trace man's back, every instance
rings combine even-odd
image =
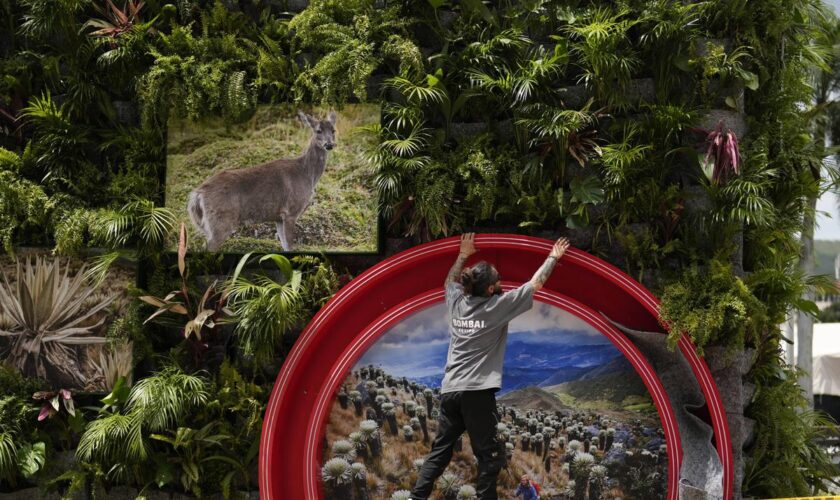
[[[485,297],[465,295],[462,286],[455,281],[446,286],[446,301],[448,312],[450,342],[444,378],[442,384],[442,393],[466,390],[478,390],[501,387],[502,369],[508,330],[508,323],[517,316],[529,310],[533,303],[534,288],[530,283],[526,283],[515,289],[502,294]]]

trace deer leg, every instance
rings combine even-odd
[[[281,219],[280,221],[276,222],[276,238],[280,241],[281,247],[284,251],[288,251],[289,247],[288,242],[286,238],[285,223],[285,219]]]
[[[207,232],[207,251],[214,252],[218,251],[225,241],[227,241],[233,233],[232,229],[225,227],[221,228],[217,227]]]
[[[290,250],[294,240],[295,234],[295,229],[296,217],[289,216],[284,220],[285,238],[288,246],[287,250]]]

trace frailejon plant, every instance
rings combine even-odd
[[[359,500],[368,500],[367,471],[363,463],[359,462],[355,462],[350,465],[353,472],[353,481],[354,493]]]
[[[332,458],[325,463],[321,472],[322,478],[333,498],[350,498],[352,488],[353,470],[349,462],[343,458]]]
[[[332,448],[332,453],[334,457],[346,459],[349,463],[354,461],[356,455],[356,451],[354,445],[350,441],[344,440],[338,440],[333,443]]]
[[[476,488],[471,485],[464,485],[459,488],[456,498],[459,500],[472,500],[477,498]]]

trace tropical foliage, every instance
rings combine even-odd
[[[55,416],[37,422],[36,390],[61,394],[62,387],[30,386],[0,370],[0,382],[10,390],[0,401],[0,489],[45,480],[56,453],[77,448],[77,465],[48,479],[64,493],[127,484],[203,495],[253,487],[260,421],[270,384],[301,328],[353,272],[323,257],[245,256],[238,263],[213,255],[169,255],[161,250],[179,238],[175,215],[161,203],[168,118],[221,117],[227,125],[250,118],[259,104],[286,101],[318,101],[340,107],[349,101],[380,100],[382,122],[368,130],[377,140],[368,157],[388,237],[421,242],[467,230],[493,229],[547,236],[568,235],[579,245],[630,272],[662,297],[662,321],[689,335],[700,350],[719,346],[756,353],[746,381],[757,387],[744,415],[756,421],[756,440],[746,448],[745,496],[800,496],[822,491],[835,472],[813,443],[826,423],[799,391],[796,371],[784,360],[781,324],[789,311],[817,312],[810,294],[831,291],[830,282],[799,269],[801,242],[813,228],[816,196],[835,187],[840,175],[822,138],[840,130],[840,113],[829,95],[837,90],[837,21],[819,0],[749,2],[640,0],[598,3],[551,0],[515,2],[422,2],[313,0],[301,12],[288,12],[286,2],[80,2],[76,0],[7,0],[0,4],[0,242],[7,254],[32,245],[91,259],[85,272],[62,274],[58,263],[22,264],[17,277],[0,284],[1,334],[16,366],[36,376],[69,357],[68,343],[85,341],[108,306],[95,292],[112,263],[129,253],[138,256],[141,270],[132,305],[108,326],[108,348],[98,360],[111,394],[79,397],[72,416],[59,398]],[[335,488],[358,488],[367,473],[336,462],[324,473]],[[144,359],[131,379],[131,353]],[[77,295],[91,300],[83,313]]]

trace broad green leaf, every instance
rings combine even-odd
[[[290,279],[293,270],[292,265],[288,258],[282,255],[278,254],[267,254],[261,258],[260,258],[259,262],[262,263],[267,260],[273,261],[278,268],[282,273],[285,279]]]
[[[586,227],[588,224],[585,218],[579,215],[575,214],[571,214],[566,217],[566,226],[571,229],[577,229]]]
[[[745,86],[751,90],[756,91],[759,87],[759,80],[758,76],[754,73],[749,71],[744,71],[744,78],[745,78],[744,82]]]
[[[26,443],[18,449],[18,467],[21,473],[25,478],[29,478],[41,470],[45,463],[45,442],[37,442],[33,444]]]
[[[595,204],[604,201],[604,192],[602,184],[599,178],[593,175],[585,178],[576,177],[570,182],[571,200],[574,202]]]
[[[115,383],[110,393],[101,400],[104,404],[111,406],[118,406],[123,404],[127,399],[129,393],[129,389],[127,386],[125,376],[120,376]]]
[[[174,482],[174,474],[172,465],[165,460],[158,460],[156,463],[155,482],[159,488],[163,488],[165,486]]]

